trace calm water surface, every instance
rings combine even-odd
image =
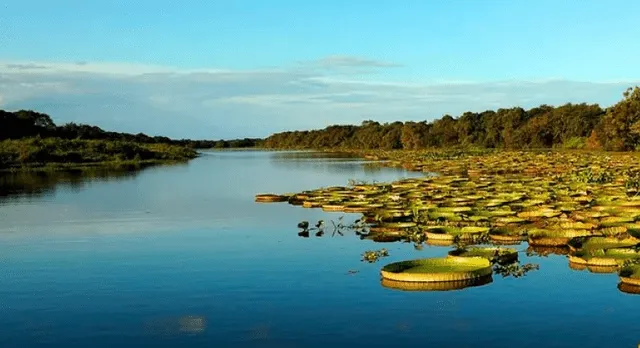
[[[520,260],[540,264],[540,270],[518,279],[494,276],[491,284],[456,291],[412,292],[383,288],[380,283],[379,270],[385,263],[414,258],[446,255],[449,248],[428,246],[420,251],[405,243],[374,243],[351,234],[319,237],[300,238],[296,226],[298,221],[336,220],[342,214],[278,204],[255,204],[255,193],[298,191],[333,185],[346,185],[349,179],[388,181],[422,174],[364,165],[362,161],[310,153],[210,152],[186,165],[149,168],[139,172],[99,172],[83,176],[70,174],[49,176],[24,175],[0,177],[0,347],[295,347],[358,346],[377,347],[417,345],[428,347],[635,347],[640,341],[640,296],[619,292],[617,275],[570,270],[565,256],[527,257],[520,245]],[[362,251],[388,247],[391,256],[375,264],[360,262]]]

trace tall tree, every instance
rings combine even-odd
[[[602,133],[604,136],[600,139],[603,143],[605,149],[618,151],[635,149],[639,145],[640,139],[640,87],[628,88],[623,94],[623,99],[612,107],[608,109],[605,116],[602,121]]]

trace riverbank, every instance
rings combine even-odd
[[[51,138],[23,138],[25,139],[6,140],[0,141],[0,171],[35,170],[66,170],[85,167],[108,166],[126,166],[137,165],[141,166],[155,164],[185,162],[198,156],[198,152],[190,147],[166,144],[151,144],[112,140],[91,140]]]

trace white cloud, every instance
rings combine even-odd
[[[401,67],[402,65],[395,63],[364,58],[351,56],[339,55],[331,55],[318,60],[316,63],[323,66],[328,67]]]
[[[14,62],[0,61],[0,73],[12,73],[19,72],[25,74],[29,73],[36,74],[84,73],[90,73],[111,75],[132,76],[138,76],[144,74],[164,74],[195,73],[197,72],[222,73],[228,70],[217,69],[183,70],[172,67],[156,65],[125,63],[80,62],[75,62],[71,63],[65,62],[38,62],[34,61],[26,62]]]
[[[354,68],[383,69],[395,64],[353,57],[332,56],[316,61],[316,66],[258,70],[231,70],[213,69],[185,70],[168,67],[128,64],[100,63],[0,62],[0,105],[8,109],[29,108],[49,113],[58,124],[72,121],[99,125],[103,128],[136,133],[162,134],[173,137],[224,138],[247,136],[266,136],[275,131],[324,127],[336,123],[359,123],[366,118],[386,122],[401,120],[428,120],[447,114],[458,115],[465,111],[477,111],[514,106],[533,107],[544,103],[554,105],[570,102],[591,102],[607,106],[619,100],[624,90],[640,81],[584,82],[553,79],[530,81],[497,81],[493,82],[447,81],[426,82],[376,81],[374,75],[361,75],[354,79]],[[346,69],[317,69],[318,61]]]

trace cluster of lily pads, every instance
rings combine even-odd
[[[365,251],[362,255],[362,261],[365,261],[371,263],[377,262],[380,258],[389,256],[388,250],[385,248],[383,248],[379,250],[369,250]]]
[[[430,173],[424,177],[405,179],[390,183],[355,183],[347,186],[329,187],[283,195],[257,195],[256,201],[280,201],[306,208],[318,208],[329,212],[362,213],[360,230],[362,237],[379,242],[389,242],[402,240],[439,246],[464,246],[477,244],[512,245],[527,242],[532,251],[539,254],[552,253],[568,255],[570,266],[575,269],[587,269],[593,272],[619,272],[623,292],[640,292],[640,170],[640,157],[635,154],[576,152],[520,152],[444,153],[399,151],[364,155],[386,160],[385,164]],[[425,274],[426,268],[446,269],[454,261],[430,261],[407,261],[405,273],[413,274],[406,279],[428,279],[415,274]],[[388,269],[383,268],[382,276],[392,282],[406,281],[403,276],[392,276]],[[475,257],[473,261],[484,268],[489,267]],[[448,266],[441,266],[438,262],[446,262]],[[395,270],[400,266],[387,265]]]

